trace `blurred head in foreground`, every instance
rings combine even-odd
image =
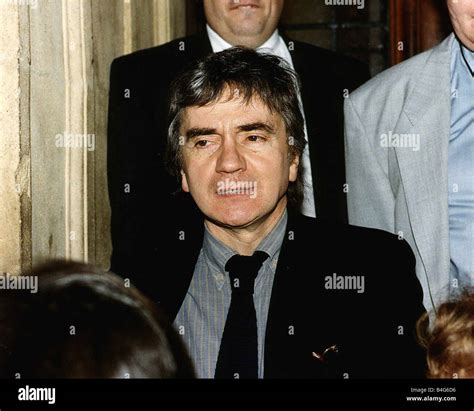
[[[38,268],[30,275],[38,276],[38,293],[32,293],[27,290],[0,290],[2,340],[0,344],[5,352],[2,375],[8,378],[190,378],[195,376],[190,360],[180,339],[171,326],[160,314],[153,303],[123,279],[111,273],[104,273],[91,266],[74,263],[55,262]]]
[[[465,292],[460,298],[454,301],[444,303],[438,308],[433,325],[429,327],[428,315],[422,316],[418,322],[418,336],[420,343],[427,349],[428,378],[474,378],[474,292]]]

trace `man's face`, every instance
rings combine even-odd
[[[211,27],[215,31],[232,45],[242,45],[255,48],[259,46],[268,39],[277,27],[284,3],[284,0],[204,0],[204,5],[207,22]]]
[[[189,107],[185,110],[180,133],[186,138],[182,150],[183,164],[182,177],[182,187],[185,192],[190,192],[198,206],[208,219],[222,226],[246,228],[256,221],[262,221],[276,209],[286,206],[286,193],[289,181],[295,181],[297,176],[298,157],[290,158],[288,140],[284,121],[279,114],[273,113],[256,97],[246,104],[235,93],[229,101],[229,91],[218,102],[202,107]]]
[[[474,0],[448,0],[448,6],[452,23],[456,34],[466,47],[473,51],[474,51]]]

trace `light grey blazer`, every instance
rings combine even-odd
[[[352,93],[345,101],[345,132],[346,172],[349,220],[351,224],[382,229],[403,236],[411,246],[417,258],[417,274],[424,291],[424,305],[427,310],[432,310],[449,295],[449,278],[450,259],[449,250],[448,193],[448,146],[450,134],[451,102],[451,76],[450,72],[451,50],[456,37],[452,34],[437,46],[381,73]],[[396,279],[389,278],[387,286]],[[381,266],[380,275],[385,275]]]

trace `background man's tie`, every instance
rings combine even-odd
[[[263,263],[269,256],[265,252],[257,251],[251,256],[235,255],[229,259],[224,269],[229,272],[232,291],[232,297],[221,342],[215,374],[215,378],[258,378],[257,326],[256,313],[253,298],[255,279]]]

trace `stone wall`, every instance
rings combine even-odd
[[[106,169],[106,136],[109,70],[112,60],[117,56],[162,43],[185,34],[185,0],[0,0],[0,153],[0,272],[17,273],[49,259],[62,258],[86,261],[108,268],[111,249],[109,228],[110,212],[108,201]]]

